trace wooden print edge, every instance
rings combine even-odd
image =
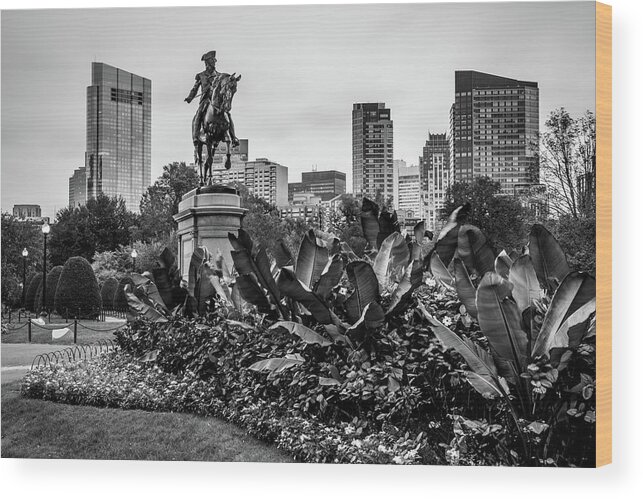
[[[596,177],[596,202],[597,306],[596,360],[597,364],[596,388],[596,467],[612,463],[612,274],[612,147],[612,6],[596,2]]]

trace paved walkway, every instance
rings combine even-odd
[[[0,381],[3,384],[18,380],[23,377],[30,368],[33,360],[37,355],[51,352],[62,349],[59,345],[43,344],[15,343],[16,344],[2,343],[0,347],[1,359],[0,365],[1,369]]]

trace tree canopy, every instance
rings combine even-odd
[[[164,166],[162,175],[147,190],[140,203],[140,231],[138,239],[149,241],[161,239],[177,229],[173,217],[178,211],[178,206],[182,196],[194,188],[198,187],[199,181],[196,171],[193,167],[188,166],[183,162],[174,162]]]
[[[85,205],[73,208],[64,208],[57,213],[57,223],[52,226],[49,249],[52,265],[64,265],[69,258],[79,255],[91,262],[96,252],[110,251],[127,244],[131,241],[132,233],[138,225],[138,219],[137,215],[127,210],[124,200],[120,198],[111,198],[101,193],[97,198],[88,200]]]
[[[447,191],[447,199],[442,215],[446,219],[452,211],[463,204],[470,203],[471,207],[467,222],[479,227],[488,238],[496,243],[499,249],[519,248],[525,239],[526,235],[524,224],[525,210],[518,201],[511,197],[499,195],[501,191],[501,184],[481,175],[470,182],[456,182]]]

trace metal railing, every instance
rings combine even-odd
[[[41,366],[45,367],[54,365],[60,363],[69,363],[81,360],[87,360],[103,353],[115,350],[117,347],[112,340],[106,339],[100,339],[95,344],[83,345],[77,345],[63,349],[37,355],[32,362],[30,370]]]

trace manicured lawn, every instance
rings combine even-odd
[[[2,386],[2,437],[1,458],[97,459],[114,460],[161,460],[243,462],[294,462],[288,455],[269,445],[254,439],[235,426],[216,419],[183,414],[163,413],[153,413],[137,410],[125,410],[68,405],[24,398],[19,395],[19,383],[10,383]]]
[[[55,345],[66,345],[73,344],[73,319],[66,321],[63,318],[51,316],[51,323],[46,321],[45,328],[32,324],[32,343],[43,343]],[[100,339],[113,339],[113,333],[116,328],[123,326],[126,322],[124,319],[113,319],[103,322],[83,319],[78,321],[77,340],[78,344],[88,344],[95,343]],[[7,324],[8,333],[2,335],[2,343],[28,343],[28,330],[27,321],[23,319],[19,322],[14,318],[11,323]],[[71,323],[70,332],[62,338],[53,340],[51,330],[55,328],[61,328]]]

